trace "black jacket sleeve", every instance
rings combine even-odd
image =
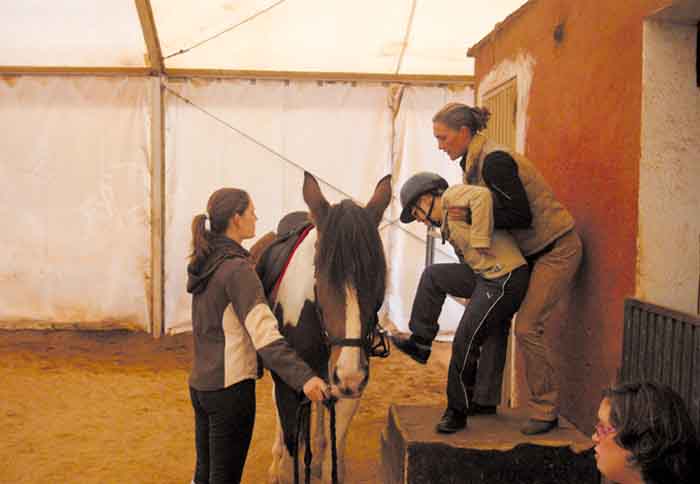
[[[520,229],[529,228],[532,223],[532,215],[528,199],[523,185],[519,177],[517,163],[506,151],[495,151],[485,156],[482,173],[484,181],[493,194],[494,200],[494,220],[496,229]]]

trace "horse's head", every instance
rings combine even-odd
[[[316,302],[331,348],[329,377],[336,396],[344,398],[358,397],[367,383],[369,375],[368,353],[376,320],[376,314],[384,299],[386,272],[386,265],[382,242],[377,228],[391,197],[391,176],[386,176],[379,181],[371,198],[364,208],[349,200],[345,200],[335,205],[330,205],[322,193],[318,183],[312,175],[305,173],[303,192],[304,199],[310,210],[311,217],[318,230],[318,236],[315,257]]]

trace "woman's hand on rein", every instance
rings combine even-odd
[[[330,396],[330,389],[324,380],[318,377],[313,377],[305,383],[303,387],[303,391],[309,400],[318,402],[323,401]]]

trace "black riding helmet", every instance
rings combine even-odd
[[[402,211],[400,217],[401,222],[406,223],[414,222],[415,218],[412,213],[412,209],[417,200],[424,194],[429,193],[439,194],[448,188],[448,183],[444,178],[437,174],[429,172],[420,172],[410,177],[403,185],[400,192],[400,199],[402,206]]]

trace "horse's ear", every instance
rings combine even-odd
[[[311,213],[311,217],[315,225],[318,226],[322,224],[328,212],[330,206],[322,193],[319,185],[315,178],[310,173],[305,171],[304,173],[303,196],[305,202],[309,208]]]
[[[387,175],[378,182],[373,195],[365,207],[366,211],[369,212],[376,225],[379,225],[384,212],[391,200],[392,193],[391,182],[391,175]]]

